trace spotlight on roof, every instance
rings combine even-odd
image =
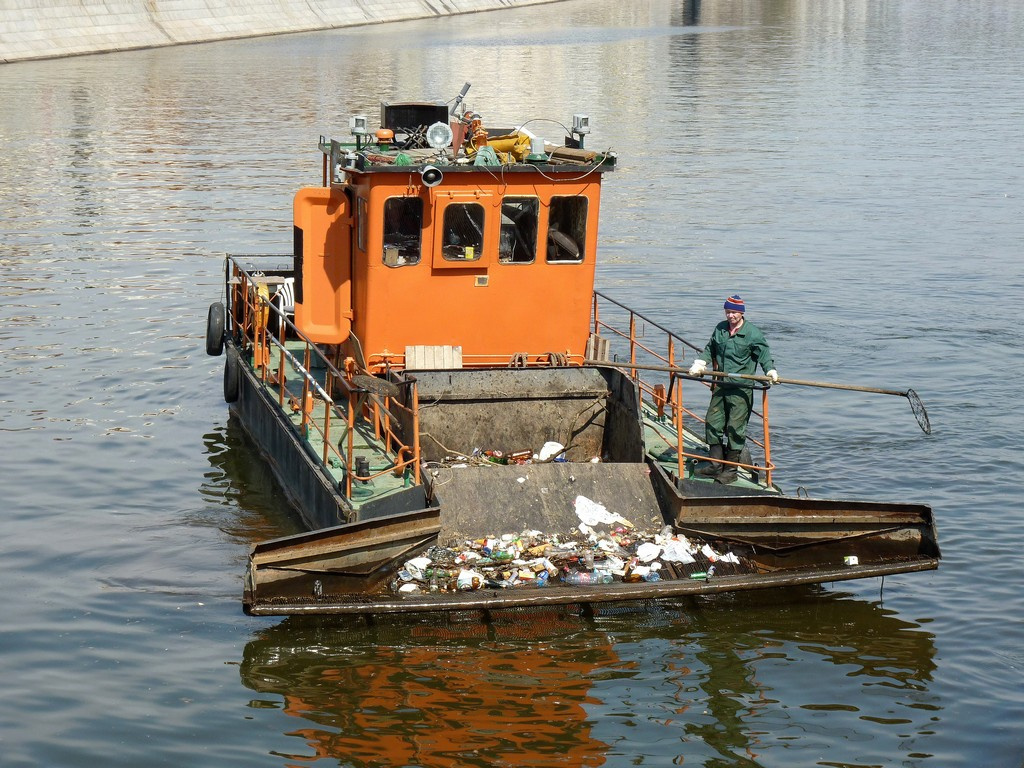
[[[577,138],[580,148],[584,147],[584,136],[590,132],[589,116],[582,114],[573,114],[572,134]]]
[[[366,117],[362,115],[357,115],[350,117],[349,123],[350,131],[354,136],[363,136],[368,135],[369,132]]]
[[[453,140],[453,132],[449,124],[441,122],[437,122],[428,127],[426,134],[427,143],[434,149],[441,149],[451,145]]]

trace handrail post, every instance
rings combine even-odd
[[[762,391],[762,410],[764,447],[765,457],[765,477],[766,485],[769,489],[773,487],[772,482],[772,467],[770,441],[770,430],[768,404],[768,387]]]
[[[284,371],[286,362],[284,345],[282,343],[279,347],[278,387],[279,391],[279,404],[282,409],[284,408],[285,400],[285,380]]]
[[[303,377],[303,384],[300,408],[302,413],[301,420],[301,424],[304,429],[307,428],[310,415],[307,412],[307,404],[310,398],[309,372],[310,368],[310,347],[308,341],[305,346],[303,362],[303,366],[306,373]]]
[[[685,459],[684,454],[685,446],[683,426],[682,387],[678,381],[675,372],[671,373],[670,387],[672,403],[673,422],[677,437],[677,475],[681,481],[685,480]]]
[[[355,420],[353,398],[353,393],[349,391],[348,395],[347,422],[347,452],[345,464],[346,494],[347,498],[352,498],[352,483],[354,440]]]
[[[329,466],[329,453],[331,449],[330,438],[330,416],[332,408],[329,403],[325,403],[325,407],[323,433],[324,444],[323,451],[323,463],[325,467]]]
[[[630,310],[629,323],[630,365],[636,365],[636,321],[634,312]],[[631,368],[631,375],[635,382],[639,377],[639,371],[635,368]]]
[[[257,295],[256,329],[258,341],[257,348],[258,358],[261,370],[261,379],[264,384],[267,382],[269,370],[269,347],[267,339],[267,332],[266,323],[260,321],[262,313],[259,304],[263,299]]]
[[[421,456],[420,433],[420,422],[418,392],[418,382],[413,379],[409,390],[412,409],[413,421],[413,442],[414,475],[415,485],[421,484]]]

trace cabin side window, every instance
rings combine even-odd
[[[443,259],[451,261],[474,261],[480,259],[483,253],[484,207],[477,203],[454,203],[447,206],[444,212],[442,250]]]
[[[539,202],[538,198],[522,197],[509,197],[502,200],[499,248],[499,262],[504,263],[530,263],[535,262],[539,213]]]
[[[423,224],[423,200],[418,197],[393,197],[386,200],[384,206],[383,260],[386,265],[394,267],[417,264],[421,258],[421,239]]]
[[[367,207],[366,199],[358,196],[357,201],[356,217],[357,245],[359,250],[366,253],[366,224],[367,218],[366,205]]]
[[[553,263],[580,263],[584,259],[586,239],[587,205],[588,199],[584,196],[573,196],[569,197],[553,197],[550,202],[547,238],[547,261]]]

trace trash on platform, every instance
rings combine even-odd
[[[578,586],[608,584],[618,581],[632,583],[688,578],[707,579],[714,575],[716,567],[741,565],[741,559],[733,552],[719,553],[708,543],[675,533],[669,524],[658,531],[640,531],[629,521],[595,501],[578,495],[573,503],[581,523],[572,534],[547,534],[538,530],[525,530],[518,533],[496,533],[446,546],[434,546],[423,555],[407,560],[396,575],[395,590],[400,593],[471,591],[481,589],[535,588],[562,585]],[[690,565],[699,571],[690,574]]]

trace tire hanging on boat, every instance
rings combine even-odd
[[[224,394],[224,398],[227,403],[233,403],[238,400],[239,392],[239,363],[237,354],[230,350],[226,356],[223,385]]]
[[[224,343],[225,311],[223,303],[219,302],[215,302],[209,307],[206,334],[206,350],[208,355],[213,356],[219,356],[223,353]]]

